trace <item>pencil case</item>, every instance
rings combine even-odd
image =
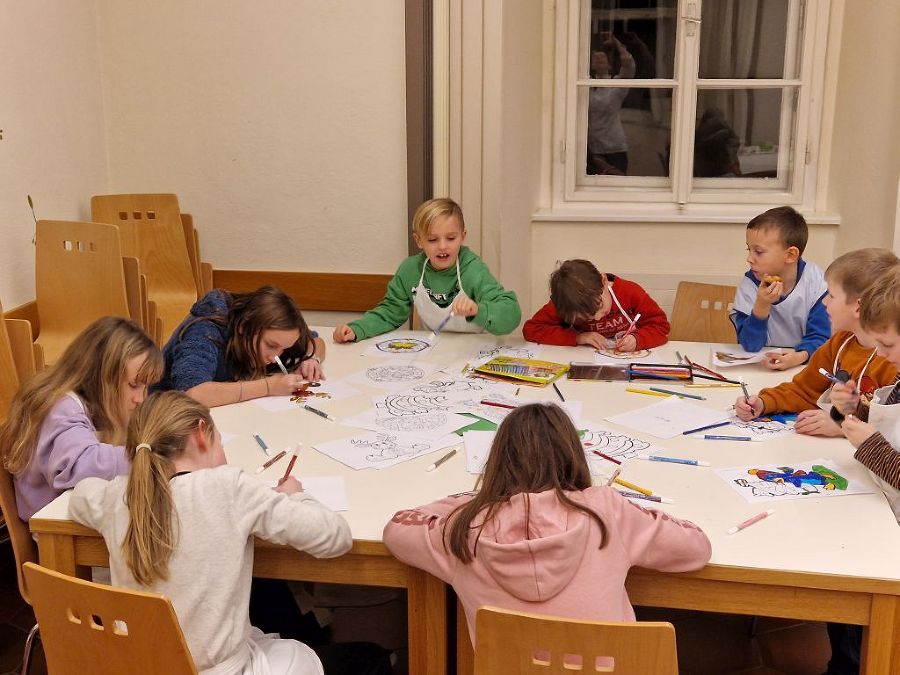
[[[572,362],[567,373],[568,379],[581,380],[635,382],[667,382],[673,384],[684,384],[693,382],[693,373],[689,366],[683,365],[639,363],[615,364],[601,364]]]

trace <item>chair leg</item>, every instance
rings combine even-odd
[[[37,622],[30,630],[25,642],[23,659],[21,671],[21,675],[29,675],[29,670],[34,650],[35,643],[39,628]]]

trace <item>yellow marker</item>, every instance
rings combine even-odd
[[[654,396],[665,397],[671,396],[667,394],[642,389],[634,388],[626,388],[625,391],[627,392],[636,393]]]
[[[637,485],[624,480],[618,477],[614,477],[614,482],[634,491],[638,492],[647,496],[651,496],[654,494],[649,490],[641,487]]]

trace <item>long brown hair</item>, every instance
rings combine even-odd
[[[128,428],[126,451],[131,463],[125,497],[130,519],[121,547],[124,560],[136,581],[146,586],[158,579],[168,579],[168,562],[177,543],[176,517],[169,482],[174,473],[172,461],[183,453],[187,446],[189,437],[200,429],[210,442],[215,432],[209,409],[181,392],[169,391],[151,395],[135,413]]]
[[[528,494],[554,490],[559,501],[570,509],[584,512],[596,522],[601,531],[601,549],[606,543],[606,525],[597,513],[567,496],[566,492],[583,490],[591,486],[591,475],[577,431],[567,414],[554,404],[537,403],[519,407],[508,415],[498,428],[480,481],[480,489],[473,499],[453,511],[445,523],[443,535],[450,552],[465,564],[474,560],[478,542],[484,527],[500,506],[517,494],[524,493],[526,502],[526,531],[528,531],[529,507]],[[471,530],[478,531],[470,548],[469,539]],[[473,524],[477,517],[480,523]]]
[[[137,375],[138,384],[153,385],[161,376],[164,365],[160,351],[149,336],[133,322],[120,317],[103,317],[91,324],[72,341],[54,365],[34,376],[21,387],[12,402],[6,422],[0,428],[0,449],[4,466],[13,474],[18,474],[26,467],[32,457],[43,422],[53,406],[71,390],[83,401],[100,441],[120,445],[124,442],[128,416],[122,405],[122,395],[128,362],[137,357],[145,357]]]
[[[225,327],[226,332],[225,355],[226,362],[236,381],[254,379],[265,376],[268,364],[262,361],[259,356],[260,341],[265,330],[299,330],[299,337],[295,344],[301,350],[301,356],[308,356],[314,347],[310,331],[299,309],[291,298],[278,287],[267,285],[254,291],[243,293],[230,293],[223,291],[228,307],[227,313],[205,317],[198,317],[185,324],[179,335],[179,339],[191,325],[200,321],[208,320]]]

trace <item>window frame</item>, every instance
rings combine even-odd
[[[702,0],[678,0],[676,8],[676,39],[673,78],[616,80],[616,85],[673,89],[671,144],[670,185],[658,188],[660,177],[603,177],[598,187],[577,186],[578,169],[586,160],[584,112],[578,104],[578,89],[596,81],[579,78],[579,67],[584,58],[580,42],[586,14],[590,12],[590,0],[560,0],[556,5],[554,59],[554,96],[551,159],[551,212],[564,216],[566,212],[585,214],[588,210],[608,212],[612,201],[624,212],[634,214],[644,210],[680,213],[693,210],[708,214],[712,208],[728,219],[763,205],[790,204],[807,211],[815,207],[819,156],[825,156],[821,131],[829,5],[827,0],[790,0],[789,27],[799,24],[801,33],[794,44],[800,55],[795,79],[699,79],[699,32],[691,27],[701,27]],[[697,91],[707,89],[767,89],[798,90],[792,123],[791,148],[782,151],[790,165],[785,187],[747,187],[760,179],[729,178],[727,187],[716,185],[720,179],[694,178],[691,174],[696,112]],[[785,61],[786,75],[791,54],[788,46]],[[783,113],[781,123],[783,133],[786,121]],[[783,96],[782,111],[789,104]]]

